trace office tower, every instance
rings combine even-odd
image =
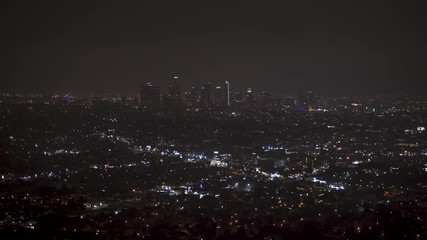
[[[169,98],[176,100],[180,100],[181,98],[181,91],[178,82],[178,76],[174,76],[174,78],[172,82],[169,87],[169,93],[168,91]]]
[[[234,99],[233,97],[234,103],[233,101],[233,106],[242,107],[243,107],[244,101],[243,93],[240,91],[238,91],[234,93]]]
[[[183,107],[183,102],[181,98],[181,91],[178,82],[178,76],[174,76],[172,83],[169,86],[168,93],[163,99],[164,112],[168,114],[177,114],[182,112],[184,105]]]
[[[246,105],[249,106],[253,106],[255,103],[255,99],[251,88],[247,88],[246,95]]]
[[[222,90],[221,86],[216,86],[214,96],[215,105],[220,106],[223,102],[222,94]]]
[[[186,91],[185,93],[184,91],[184,101],[185,105],[189,106],[193,106],[193,100],[192,95],[190,91]]]
[[[210,82],[206,82],[201,89],[201,103],[206,106],[210,104],[211,98],[211,84]]]
[[[194,86],[190,89],[191,90],[184,93],[185,94],[184,99],[186,105],[188,106],[195,107],[197,106],[199,101],[199,97],[198,88]]]
[[[225,81],[224,86],[224,98],[225,104],[226,106],[230,106],[230,86],[228,81]]]
[[[156,86],[153,82],[148,82],[146,83],[141,83],[140,94],[140,105],[147,108],[152,108],[159,107],[160,105],[160,88]]]
[[[192,102],[194,106],[198,104],[197,103],[199,102],[199,91],[197,87],[193,86],[190,91],[191,95]]]

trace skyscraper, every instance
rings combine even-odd
[[[222,105],[223,101],[223,96],[222,98],[223,92],[221,86],[216,86],[214,96],[215,105],[219,106]]]
[[[199,101],[199,92],[197,87],[195,86],[193,86],[190,91],[191,97],[191,101],[193,106],[197,106],[197,105]]]
[[[243,107],[244,102],[243,93],[244,92],[238,91],[234,93],[233,102],[233,106],[242,107]]]
[[[168,91],[169,98],[176,100],[180,100],[181,98],[181,91],[178,82],[178,76],[174,76],[173,80],[169,87],[169,93]]]
[[[247,88],[246,95],[246,104],[247,106],[252,107],[255,103],[255,99],[251,88]]]
[[[211,98],[211,84],[210,82],[206,82],[201,89],[201,103],[206,106],[210,104]]]
[[[183,109],[183,102],[181,98],[181,91],[178,82],[178,76],[174,76],[172,83],[169,86],[168,93],[166,97],[165,96],[163,100],[164,110],[165,112],[171,114],[175,114],[180,113]]]
[[[191,91],[186,91],[184,94],[184,101],[187,106],[196,107],[198,105],[199,97],[198,88],[194,86],[189,90]]]
[[[230,89],[229,82],[227,81],[225,81],[224,86],[224,98],[226,106],[230,106]]]
[[[156,86],[153,82],[149,82],[145,83],[141,83],[140,92],[140,105],[146,108],[155,108],[160,106],[160,88]]]

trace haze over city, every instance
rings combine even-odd
[[[182,87],[187,88],[207,82],[220,83],[226,80],[232,81],[234,89],[241,90],[250,87],[279,94],[295,94],[301,89],[311,89],[324,95],[332,96],[386,94],[422,94],[427,82],[425,66],[427,62],[426,5],[424,1],[331,1],[212,1],[208,2],[192,1],[69,1],[2,1],[0,13],[2,36],[0,43],[0,67],[1,89],[24,91],[117,92],[136,95],[139,82],[155,81],[162,87],[166,88],[172,76],[179,75]]]
[[[16,240],[29,239],[109,240],[124,239],[191,239],[224,240],[247,239],[330,239],[335,240],[400,239],[427,240],[427,70],[426,1],[420,1],[196,1],[6,1],[0,3],[0,202],[0,239]]]

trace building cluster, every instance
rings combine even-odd
[[[201,87],[193,86],[189,91],[185,91],[181,95],[181,88],[179,84],[179,77],[175,75],[166,92],[162,92],[159,86],[152,82],[141,83],[139,98],[140,105],[147,109],[158,109],[163,108],[167,110],[188,108],[186,109],[213,108],[219,109],[240,108],[252,108],[256,107],[273,108],[280,108],[284,107],[291,108],[298,107],[302,110],[312,110],[325,109],[327,106],[327,100],[318,96],[312,91],[301,91],[297,99],[291,96],[285,97],[275,97],[267,91],[263,91],[256,95],[252,88],[248,88],[244,91],[231,91],[229,81],[224,81],[222,85],[213,86],[211,82],[205,82]]]
[[[185,106],[190,107],[225,107],[230,106],[230,86],[228,81],[224,82],[223,86],[216,86],[213,90],[210,82],[204,83],[200,90],[197,86],[192,87],[189,91],[185,91],[183,95],[181,93],[181,88],[179,84],[179,76],[174,76],[173,80],[170,84],[166,93],[162,93],[159,87],[152,82],[142,83],[140,91],[140,102],[141,106],[150,109],[157,109],[163,106],[164,107],[170,109],[177,108]]]

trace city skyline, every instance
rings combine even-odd
[[[427,1],[361,0],[202,1],[198,0],[134,1],[101,0],[81,1],[25,1],[5,0],[0,3],[0,179],[0,239],[88,239],[92,240],[133,239],[194,239],[217,240],[244,239],[326,239],[330,240],[391,239],[427,240],[427,13]]]
[[[336,1],[271,2],[267,4],[251,1],[227,3],[216,2],[204,5],[196,1],[155,3],[105,1],[88,3],[42,2],[20,2],[10,1],[5,3],[0,13],[3,35],[0,46],[2,52],[0,69],[1,91],[60,91],[83,92],[121,92],[129,94],[138,94],[134,87],[142,81],[156,81],[162,87],[167,85],[169,76],[176,74],[182,77],[182,87],[187,88],[207,82],[227,80],[232,81],[234,86],[242,89],[248,86],[278,94],[296,93],[301,89],[311,89],[327,96],[390,94],[422,94],[426,84],[427,74],[424,67],[427,62],[427,34],[423,23],[427,21],[425,13],[425,1],[378,1],[374,3],[361,1],[351,3]]]

